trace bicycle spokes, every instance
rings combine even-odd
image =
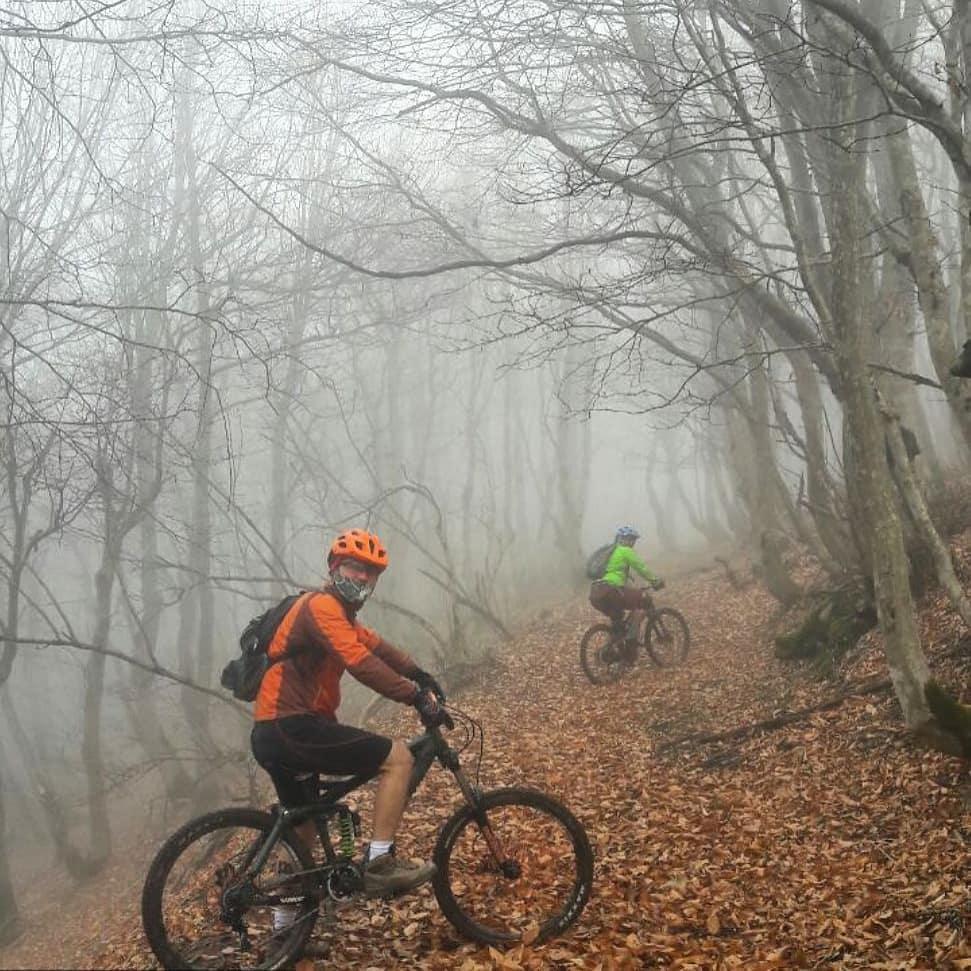
[[[224,828],[195,841],[179,856],[169,874],[162,900],[162,916],[171,945],[195,968],[253,968],[275,964],[275,955],[299,929],[301,921],[307,919],[311,902],[299,862],[284,842],[277,843],[259,873],[252,877],[246,872],[265,834],[241,828]]]
[[[448,865],[450,887],[459,907],[469,918],[503,936],[528,938],[568,908],[576,887],[576,865],[571,836],[561,822],[540,808],[522,805],[506,805],[488,809],[488,823],[484,826],[470,818],[453,845]]]
[[[588,631],[581,644],[581,664],[590,681],[596,684],[604,684],[617,680],[631,667],[636,657],[636,646],[633,650],[634,658],[624,641],[622,632],[616,632],[606,625],[597,625]]]
[[[644,648],[658,665],[665,666],[682,661],[687,654],[689,643],[689,633],[687,624],[682,615],[675,608],[659,608],[646,623],[644,633]]]

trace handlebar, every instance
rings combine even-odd
[[[441,727],[451,731],[455,726],[454,721],[445,709],[445,698],[443,694],[433,693],[438,705],[438,711],[435,717],[429,717],[419,709],[417,709],[420,719],[424,727],[429,730]]]

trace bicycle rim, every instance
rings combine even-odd
[[[542,941],[561,933],[577,919],[589,897],[593,874],[593,854],[582,824],[561,804],[544,794],[523,789],[504,789],[482,795],[479,810],[464,806],[445,824],[436,846],[435,861],[438,869],[433,886],[443,913],[462,934],[474,940],[488,944],[531,943]],[[481,825],[483,813],[489,832]]]
[[[612,628],[608,625],[602,624],[591,627],[585,634],[581,643],[580,655],[582,668],[589,681],[594,684],[607,684],[616,681],[629,669],[630,665],[623,652],[623,646],[616,642]]]
[[[675,608],[663,607],[656,611],[646,624],[643,641],[644,647],[658,666],[668,666],[683,660],[687,655],[690,639],[687,623],[682,615]]]
[[[248,884],[242,874],[272,827],[272,816],[252,810],[225,810],[195,819],[171,836],[150,866],[142,896],[142,919],[150,946],[165,968],[196,969],[276,969],[286,965],[304,948],[317,916],[317,902],[312,892],[311,878],[301,873],[313,867],[312,859],[303,845],[285,837],[277,842],[255,880]],[[239,931],[244,926],[248,941],[242,941]]]

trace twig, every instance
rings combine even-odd
[[[937,381],[915,372],[902,371],[892,367],[872,362],[867,362],[869,368],[896,376],[914,383],[938,389],[942,389],[942,385]]]

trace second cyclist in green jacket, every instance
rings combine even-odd
[[[602,576],[591,584],[589,599],[595,608],[610,618],[615,628],[620,629],[625,611],[641,609],[645,606],[645,598],[648,594],[648,590],[627,585],[631,572],[635,572],[648,582],[653,589],[661,589],[665,583],[650,570],[644,561],[634,552],[633,546],[640,534],[633,527],[623,526],[617,530],[614,548],[609,557]]]

